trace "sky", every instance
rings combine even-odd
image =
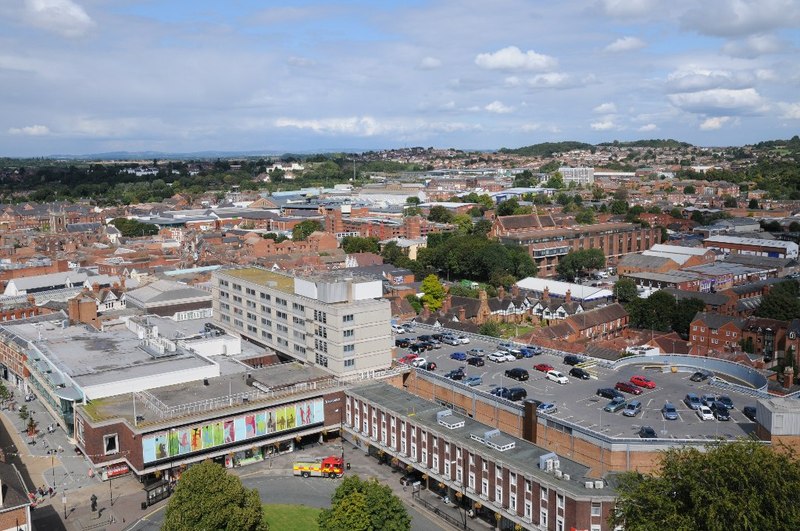
[[[0,156],[38,156],[148,150],[168,152],[365,150],[416,146],[467,149],[494,149],[563,140],[594,142],[670,137],[702,146],[742,145],[769,139],[788,138],[800,132],[800,0],[429,0],[301,1],[233,0],[0,0]]]

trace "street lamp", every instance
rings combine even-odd
[[[68,515],[67,514],[67,500],[66,489],[65,489],[62,494],[62,501],[64,512],[64,519],[66,520]]]
[[[51,458],[51,466],[53,477],[53,485],[52,487],[54,492],[56,489],[56,478],[54,464],[54,457],[58,450],[54,449],[48,449],[46,454],[49,454]]]
[[[463,470],[462,469],[461,478],[461,485],[462,489],[461,496],[458,496],[459,492],[455,493],[459,504],[463,510],[463,520],[464,530],[468,529],[467,517],[468,518],[466,502],[466,478]],[[457,460],[451,460],[450,464],[455,466],[456,470],[456,477],[458,474],[458,469]]]
[[[108,471],[108,467],[106,468],[106,472],[108,479],[109,488],[110,500],[110,504],[113,508],[113,495],[112,484],[113,476],[109,475]]]

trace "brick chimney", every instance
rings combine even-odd
[[[506,294],[503,286],[499,286],[497,290],[497,298],[501,300],[504,299]]]
[[[565,294],[565,301],[566,303],[570,303],[571,301],[571,291],[572,290],[568,289]]]
[[[545,301],[549,302],[550,298],[549,287],[547,286],[545,286],[542,296],[542,300]]]
[[[513,284],[511,289],[512,297],[514,298],[518,298],[520,293],[519,290],[519,288],[517,284]]]
[[[788,366],[784,368],[783,377],[783,387],[787,389],[791,388],[794,383],[794,370],[792,366]]]
[[[441,310],[444,314],[445,313],[449,312],[452,306],[452,295],[448,292],[445,298],[442,302]]]
[[[421,316],[423,319],[427,319],[431,314],[430,308],[428,303],[424,303],[423,306],[422,313],[421,311]]]
[[[465,308],[462,306],[458,308],[458,318],[459,322],[464,322],[466,321],[465,312]]]

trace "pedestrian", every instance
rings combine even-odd
[[[52,486],[50,486],[48,490],[49,495],[51,498],[54,494],[54,490]]]

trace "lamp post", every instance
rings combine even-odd
[[[110,500],[110,504],[113,508],[113,495],[112,484],[113,476],[109,475],[109,470],[107,466],[106,471],[109,487]]]
[[[466,505],[466,477],[462,469],[461,480],[462,494],[460,498],[457,491],[456,496],[457,500],[463,511],[463,520],[464,530],[468,529],[467,519],[468,517]],[[456,467],[456,477],[458,474],[458,469],[457,460],[451,460],[450,464]]]
[[[67,512],[67,501],[66,488],[62,493],[62,501],[64,513],[64,519],[66,520],[68,515]]]
[[[53,489],[55,492],[56,488],[56,478],[54,464],[54,457],[58,450],[54,449],[48,449],[46,454],[49,454],[51,458],[51,466],[53,477]]]

